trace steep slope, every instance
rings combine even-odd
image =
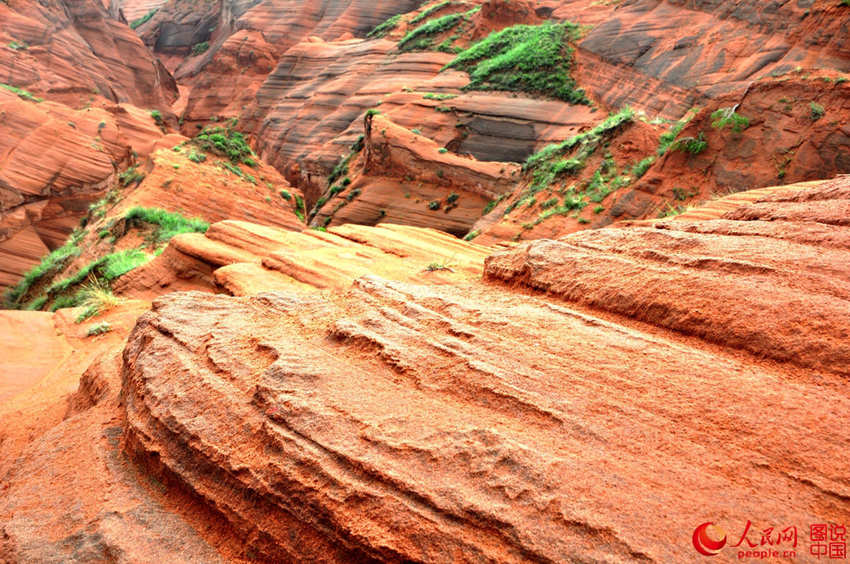
[[[103,3],[88,0],[80,2],[12,0],[0,3],[0,131],[0,287],[9,285],[48,252],[62,244],[89,204],[99,198],[134,154],[144,157],[150,154],[162,132],[159,126],[169,114],[169,105],[178,98],[175,80],[129,28],[114,19]]]
[[[850,23],[844,6],[831,0],[804,0],[797,2],[766,3],[759,0],[638,0],[618,4],[615,10],[607,9],[604,19],[589,23],[596,24],[581,43],[579,82],[608,108],[630,104],[675,120],[689,108],[719,96],[744,93],[751,82],[772,73],[787,72],[797,67],[808,69],[829,68],[850,73]],[[592,7],[601,3],[582,0],[564,0],[554,11],[554,17],[593,18]]]
[[[0,30],[0,75],[3,83],[30,91],[36,95],[77,108],[102,98],[114,103],[128,103],[138,106],[163,110],[178,97],[174,79],[129,28],[111,17],[103,3],[87,0],[78,2],[15,0],[0,3],[0,19],[4,24]]]
[[[132,106],[119,105],[75,110],[61,104],[22,98],[15,93],[0,88],[0,113],[6,117],[0,126],[0,212],[0,287],[12,284],[44,255],[62,244],[85,213],[90,203],[100,198],[116,180],[120,170],[131,158],[134,151],[141,159],[155,149],[162,133],[148,113]]]

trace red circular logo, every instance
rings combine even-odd
[[[709,526],[719,530],[712,522],[707,522],[700,525],[694,530],[693,537],[693,542],[694,546],[699,553],[706,556],[713,556],[717,554],[719,550],[725,546],[726,542],[726,536],[724,532],[722,539],[718,540],[714,540],[709,537],[707,530]]]

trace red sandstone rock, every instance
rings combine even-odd
[[[850,310],[848,226],[828,214],[848,196],[847,177],[813,187],[764,191],[718,220],[667,220],[648,225],[578,232],[558,241],[532,241],[486,259],[488,284],[475,279],[484,250],[441,233],[406,227],[341,226],[302,234],[237,222],[218,223],[204,236],[178,236],[170,247],[236,276],[251,293],[272,288],[287,276],[317,272],[321,295],[308,290],[309,278],[285,291],[240,297],[178,292],[159,298],[136,323],[120,361],[115,355],[128,328],[129,310],[109,314],[117,330],[101,338],[74,337],[73,311],[52,316],[69,346],[87,352],[29,386],[12,411],[0,409],[0,556],[7,560],[88,561],[117,553],[129,560],[463,561],[690,560],[692,528],[710,518],[731,526],[848,521],[846,416],[847,316]],[[440,253],[465,256],[453,272],[414,273],[412,265]],[[8,422],[26,406],[28,430]]]

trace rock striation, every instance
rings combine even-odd
[[[670,219],[576,233],[492,252],[435,231],[393,226],[342,226],[299,234],[237,222],[216,223],[205,235],[177,235],[168,248],[226,269],[243,265],[255,285],[233,296],[181,291],[158,297],[120,345],[130,327],[115,313],[116,332],[102,337],[99,360],[62,374],[83,374],[77,392],[47,396],[67,399],[59,420],[47,418],[26,433],[15,425],[0,424],[0,556],[10,561],[33,559],[81,562],[110,553],[131,560],[147,553],[171,561],[680,561],[693,559],[692,529],[710,518],[735,531],[751,521],[759,527],[850,519],[847,483],[847,379],[850,241],[846,219],[850,179],[842,176],[831,183],[761,191],[705,213],[706,220]],[[450,272],[414,267],[414,263],[440,252],[464,256]],[[68,519],[39,518],[54,507],[76,507]],[[276,286],[266,272],[287,273],[296,283]],[[53,316],[66,328],[71,311]]]

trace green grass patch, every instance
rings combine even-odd
[[[133,165],[123,172],[118,175],[119,181],[122,186],[126,187],[132,184],[139,184],[144,180],[145,174],[138,171],[137,165]]]
[[[684,152],[692,155],[696,155],[702,153],[707,148],[708,144],[704,139],[704,134],[700,131],[697,137],[690,136],[679,139],[673,143],[670,147],[671,150]]]
[[[30,101],[37,103],[44,101],[44,99],[36,96],[25,90],[5,83],[0,83],[0,88],[3,88],[16,94],[21,98],[25,100]]]
[[[453,94],[433,93],[425,93],[423,96],[424,99],[432,100],[441,101],[452,99],[458,96]]]
[[[655,156],[648,156],[637,163],[632,167],[631,173],[634,179],[638,179],[642,177],[655,161]]]
[[[397,27],[398,24],[401,19],[401,14],[397,14],[389,18],[377,26],[371,31],[367,35],[368,38],[381,38]]]
[[[156,226],[151,238],[152,243],[158,245],[165,243],[177,234],[194,232],[205,233],[210,225],[200,218],[187,218],[179,213],[169,212],[163,209],[153,208],[134,207],[127,212],[124,217],[131,225],[140,223],[144,223]]]
[[[454,28],[463,21],[468,21],[481,7],[476,7],[466,12],[456,13],[447,15],[427,21],[409,32],[403,37],[399,43],[399,49],[405,51],[430,49],[433,45],[434,37]]]
[[[73,294],[67,293],[70,289],[82,283],[88,279],[99,280],[104,280],[106,284],[147,262],[152,257],[139,249],[128,249],[107,255],[106,255],[87,264],[74,274],[68,277],[55,282],[47,289],[47,295],[56,297],[51,307],[52,311],[66,307],[74,307],[83,302],[86,296],[86,292],[81,290]]]
[[[151,10],[142,17],[132,21],[129,25],[131,29],[136,29],[151,19],[156,14],[157,10],[156,8]]]
[[[112,330],[111,325],[107,322],[100,322],[102,323],[95,324],[89,327],[87,331],[87,337],[96,336],[104,334],[109,332]]]
[[[740,133],[749,127],[750,119],[737,113],[731,106],[730,108],[720,108],[711,114],[712,123],[712,127],[721,130],[727,127],[731,128],[733,132]]]
[[[191,55],[196,56],[205,53],[209,48],[209,41],[204,41],[194,44],[191,50]]]
[[[658,156],[663,156],[669,149],[684,128],[690,121],[696,112],[692,110],[682,119],[674,123],[671,128],[660,136],[659,141],[659,147],[657,151]]]
[[[243,163],[249,166],[256,166],[256,162],[252,159],[255,155],[241,132],[235,130],[230,127],[206,127],[191,141],[203,151],[210,152],[229,159],[234,164]]]
[[[520,24],[493,33],[462,52],[444,68],[455,68],[469,73],[471,81],[465,88],[471,90],[519,91],[548,96],[576,104],[590,104],[584,92],[578,88],[570,73],[573,63],[573,49],[567,42],[580,38],[581,27],[570,22],[556,23],[548,22],[537,26]]]
[[[410,25],[414,25],[429,18],[435,13],[447,6],[454,3],[450,0],[444,0],[433,5],[429,7],[424,10],[419,14],[409,21]]]
[[[24,274],[23,278],[16,285],[5,292],[3,298],[4,307],[10,309],[21,309],[21,299],[25,297],[32,286],[46,276],[58,273],[73,259],[80,255],[81,249],[72,243],[68,242],[42,258],[41,262]],[[43,301],[38,307],[33,309],[39,309],[44,303]]]

